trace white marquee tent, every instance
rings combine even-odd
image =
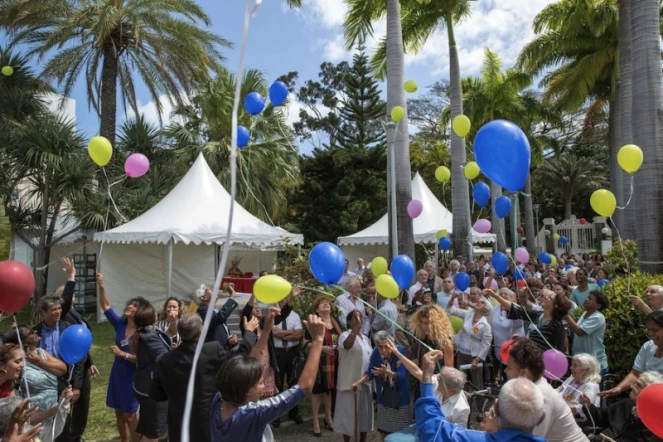
[[[120,312],[129,298],[142,296],[157,304],[170,295],[189,298],[200,284],[213,284],[218,266],[219,248],[225,243],[228,225],[228,216],[231,200],[230,195],[222,186],[201,154],[175,188],[150,210],[132,221],[113,229],[95,234],[94,238],[100,245],[99,260],[113,308]],[[233,216],[230,259],[241,256],[242,261],[239,267],[245,272],[253,272],[256,276],[260,270],[271,269],[278,250],[282,249],[285,241],[295,245],[303,243],[303,236],[291,233],[263,222],[235,202]]]
[[[448,233],[452,233],[452,213],[435,197],[418,172],[412,180],[412,199],[421,201],[423,208],[422,213],[413,220],[414,239],[416,243],[437,243],[436,234],[439,230],[445,229]],[[346,257],[353,266],[357,258],[371,259],[376,256],[388,256],[388,214],[386,214],[372,225],[363,230],[352,235],[338,238],[338,243],[343,250]],[[472,230],[472,243],[495,243],[496,235],[488,233],[482,234]]]

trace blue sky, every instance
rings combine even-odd
[[[246,67],[262,70],[270,80],[290,71],[299,71],[299,82],[317,77],[319,65],[324,61],[336,62],[352,57],[343,47],[342,21],[345,11],[344,0],[304,0],[305,6],[297,11],[286,9],[284,0],[264,0],[256,16],[251,19],[246,54]],[[503,58],[507,66],[512,64],[523,45],[532,38],[531,24],[533,17],[553,0],[478,0],[473,7],[472,16],[456,28],[462,76],[473,75],[480,69],[484,47],[489,47]],[[446,31],[440,28],[418,54],[406,54],[406,78],[418,81],[420,91],[436,80],[448,78],[448,56]],[[228,66],[235,71],[237,65],[245,2],[240,0],[198,0],[211,17],[213,31],[236,44],[233,49],[225,51]],[[79,127],[84,134],[91,137],[98,132],[98,117],[87,109],[83,82],[79,81],[72,95],[76,102],[76,116]],[[143,85],[139,84],[137,91],[141,112],[150,120],[158,122],[156,108]],[[293,101],[288,109],[292,121],[298,113],[299,104]],[[375,25],[377,40],[384,34],[385,25],[383,21]],[[126,119],[123,110],[119,110],[118,125]],[[310,150],[310,146],[299,145],[303,154]],[[164,97],[165,112],[169,113],[170,107]],[[369,51],[374,45],[375,40],[368,40]]]

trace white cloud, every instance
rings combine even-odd
[[[152,100],[144,104],[137,100],[138,113],[143,116],[148,123],[159,126],[159,112],[156,103]],[[165,94],[159,96],[159,101],[162,107],[161,118],[164,128],[172,122],[179,121],[180,117],[172,117],[171,115],[174,109],[167,95]],[[124,119],[131,119],[137,115],[131,107],[127,107],[127,112]],[[188,98],[184,92],[179,95],[186,104],[188,102]]]
[[[62,117],[67,121],[76,122],[76,101],[70,98],[66,98],[58,94],[52,93],[48,93],[41,96],[49,111],[54,114]]]
[[[300,111],[304,108],[302,104],[298,101],[296,95],[291,92],[288,97],[288,103],[286,109],[286,120],[289,127],[292,127],[295,122],[299,121],[299,115]]]

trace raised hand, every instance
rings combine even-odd
[[[429,382],[434,372],[437,361],[443,358],[443,352],[437,350],[431,351],[425,354],[423,358],[422,368],[423,376],[423,382]]]
[[[100,288],[103,288],[104,286],[104,278],[102,274],[100,273],[96,273],[95,277],[97,284]]]
[[[382,364],[381,367],[377,368],[373,368],[371,371],[374,377],[375,376],[382,376],[387,375],[391,373],[389,369],[387,368],[385,364]]]
[[[64,258],[60,261],[63,266],[63,272],[68,276],[66,277],[70,280],[74,280],[76,274],[76,270],[73,261],[69,258]]]
[[[307,328],[312,339],[313,340],[318,340],[322,341],[324,337],[325,333],[325,323],[321,318],[316,315],[309,315],[308,320],[303,322]]]
[[[42,431],[43,429],[42,424],[40,423],[22,434],[20,434],[20,428],[18,424],[8,425],[7,429],[2,439],[3,442],[33,442]]]
[[[248,320],[248,322],[246,317],[243,318],[244,324],[244,329],[253,332],[258,329],[260,321],[259,322],[258,318],[252,316],[250,320]]]

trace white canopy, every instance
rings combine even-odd
[[[412,180],[412,199],[421,201],[423,208],[422,213],[413,220],[414,239],[416,243],[422,243],[437,242],[436,233],[444,229],[451,234],[452,230],[452,213],[435,197],[418,172]],[[338,238],[339,246],[358,245],[379,245],[388,243],[388,214],[386,214],[372,225],[365,229],[352,235]],[[482,234],[472,230],[472,243],[492,243],[496,241],[496,234]]]
[[[99,242],[122,243],[153,243],[168,244],[171,240],[176,243],[181,242],[185,244],[225,244],[228,227],[228,215],[231,197],[212,172],[201,153],[191,168],[173,190],[152,208],[137,218],[117,228],[95,234],[94,239]],[[299,234],[292,234],[284,230],[264,223],[235,202],[231,243],[261,249],[272,248],[283,244],[286,238],[293,244],[303,244],[303,236]]]

